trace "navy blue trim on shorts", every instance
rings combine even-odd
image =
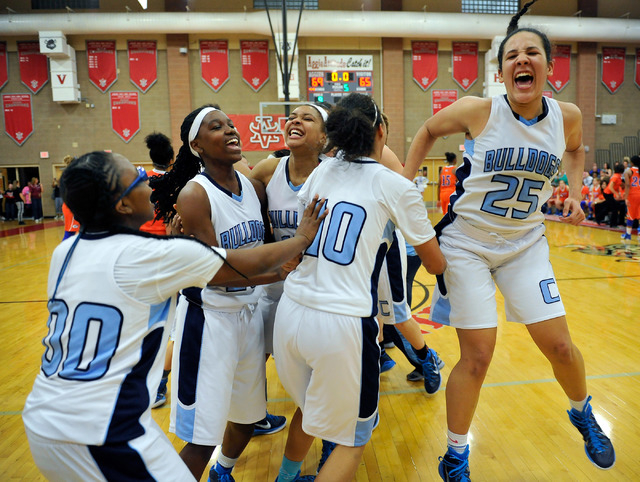
[[[368,419],[374,414],[378,406],[379,382],[379,369],[380,347],[377,341],[378,332],[379,328],[375,318],[371,317],[361,318],[362,334],[362,371],[359,416],[360,419]]]
[[[139,453],[128,445],[128,443],[118,443],[116,444],[106,444],[102,446],[88,446],[89,451],[104,476],[108,481],[131,482],[155,481],[156,479],[149,473],[143,460]]]
[[[140,359],[125,378],[121,385],[105,440],[105,443],[123,442],[134,439],[144,434],[145,430],[140,423],[140,417],[149,407],[150,401],[146,382],[148,375],[161,347],[164,330],[164,326],[159,326],[143,338]]]
[[[393,234],[393,241],[386,254],[387,268],[388,275],[392,298],[393,301],[397,303],[402,302],[405,298],[405,281],[402,277],[402,264],[398,239],[395,231]]]
[[[195,403],[198,380],[198,375],[201,356],[201,352],[205,318],[204,312],[201,306],[189,301],[188,304],[185,318],[179,356],[179,371],[178,398],[181,403],[187,406],[191,406]]]

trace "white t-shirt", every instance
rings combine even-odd
[[[51,439],[91,445],[130,440],[142,434],[151,419],[150,403],[154,401],[160,378],[177,291],[187,286],[205,286],[222,265],[226,252],[219,248],[211,249],[192,239],[162,239],[133,234],[81,235],[65,267],[65,259],[76,237],[63,241],[53,252],[48,281],[49,332],[43,341],[45,348],[40,372],[27,399],[23,414],[24,425],[35,434]]]

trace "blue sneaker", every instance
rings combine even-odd
[[[438,472],[443,481],[448,482],[470,482],[470,472],[468,459],[469,455],[469,447],[467,446],[464,453],[460,454],[451,448],[449,448],[447,452],[443,457],[439,457],[439,461]]]
[[[330,455],[334,449],[337,443],[330,442],[322,439],[322,448],[321,457],[317,469],[317,473],[319,473],[321,469]]]
[[[422,381],[424,378],[421,367],[420,369],[416,368],[406,376],[407,381],[414,382]],[[440,358],[438,354],[434,351],[436,361],[439,371],[443,369],[446,363]]]
[[[316,477],[315,475],[307,475],[301,476],[299,471],[295,477],[294,482],[307,482],[314,481]],[[276,477],[275,482],[278,482],[278,477]]]
[[[383,352],[380,357],[380,373],[383,373],[392,369],[396,364],[396,362],[385,352]]]
[[[235,480],[231,474],[231,469],[227,472],[221,474],[216,471],[215,466],[210,469],[209,477],[206,482],[235,482]]]
[[[284,429],[286,425],[286,417],[282,416],[272,415],[268,413],[264,419],[254,424],[254,436],[258,435],[262,435],[271,434],[278,432]]]
[[[167,392],[167,388],[168,378],[162,378],[160,383],[158,387],[157,394],[155,402],[150,406],[153,408],[157,408],[163,405],[168,401],[166,396]]]
[[[610,440],[603,432],[592,413],[592,408],[590,404],[591,396],[589,396],[585,405],[582,411],[572,409],[568,412],[571,423],[579,430],[583,437],[585,444],[585,451],[587,456],[592,463],[599,468],[606,470],[612,468],[616,458],[614,449]]]
[[[622,240],[631,240],[631,234],[624,233],[626,234],[622,234],[621,237]]]
[[[439,358],[433,349],[429,349],[427,357],[422,363],[425,390],[427,394],[432,395],[436,393],[440,388],[442,379],[440,373],[438,360]]]

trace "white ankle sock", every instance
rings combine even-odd
[[[461,454],[466,450],[467,444],[468,434],[460,435],[461,434],[456,434],[448,430],[447,440],[448,446],[457,452]]]
[[[588,398],[588,395],[584,400],[580,401],[576,401],[569,399],[571,407],[576,410],[581,412],[584,408],[587,402]]]

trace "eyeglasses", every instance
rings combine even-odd
[[[148,176],[144,168],[140,167],[137,167],[138,174],[137,178],[133,181],[113,203],[114,206],[121,200],[126,196],[141,182],[148,180]]]

